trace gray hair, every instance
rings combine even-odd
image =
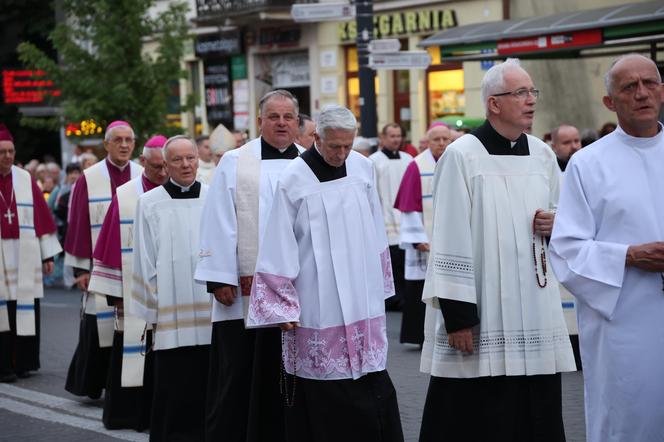
[[[336,129],[343,130],[355,133],[357,129],[357,120],[353,113],[348,109],[339,105],[329,105],[324,107],[318,118],[316,129],[316,133],[321,137],[319,138],[324,139],[326,130],[331,129]]]
[[[606,90],[607,95],[611,95],[612,90],[614,85],[614,79],[613,70],[616,65],[623,60],[635,56],[640,57],[644,59],[652,62],[655,68],[657,75],[658,80],[661,84],[662,80],[661,75],[655,63],[649,58],[637,53],[629,53],[620,56],[613,61],[604,76],[604,83]]]
[[[163,152],[163,146],[162,148],[156,147],[152,147],[144,146],[141,155],[143,158],[147,158],[152,156],[154,152]]]
[[[132,127],[131,126],[123,125],[119,125],[117,126],[112,127],[114,128],[108,129],[106,130],[104,138],[104,141],[109,142],[112,137],[113,131],[118,128],[122,127],[127,128],[131,131],[132,136],[135,140],[135,134]]]
[[[267,93],[261,98],[259,102],[259,106],[260,114],[264,113],[266,103],[272,98],[278,97],[291,100],[294,106],[296,115],[299,113],[299,103],[296,97],[288,91],[284,89],[278,89]]]
[[[184,135],[175,135],[177,136],[170,137],[165,143],[163,147],[163,152],[164,158],[166,158],[168,149],[173,142],[180,140],[185,140],[189,142],[190,143],[195,154],[198,155],[198,152],[197,147],[195,143],[191,138]]]
[[[557,126],[551,131],[551,138],[553,143],[556,143],[558,140],[558,135],[561,128],[566,127],[571,127],[577,130],[578,132],[578,128],[577,128],[571,124],[566,123],[562,123]]]
[[[522,69],[519,59],[515,58],[507,58],[503,63],[495,65],[487,71],[481,83],[481,97],[485,112],[488,117],[488,108],[487,103],[490,96],[495,94],[504,92],[505,84],[504,78],[506,70],[515,69]]]

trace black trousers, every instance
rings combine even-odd
[[[143,431],[149,427],[153,390],[153,360],[154,352],[150,351],[146,354],[143,381],[143,387],[121,387],[123,344],[123,332],[115,331],[113,341],[113,345],[110,360],[110,367],[104,394],[103,415],[102,419],[105,429],[133,429],[137,431]],[[151,332],[146,332],[146,348],[151,348]]]
[[[281,331],[277,328],[247,330],[244,326],[244,320],[220,321],[213,323],[210,357],[208,393],[206,399],[206,441],[253,442],[271,441],[280,442],[285,440],[284,420],[282,404],[279,388],[279,380],[281,365]]]
[[[402,310],[402,318],[400,336],[400,342],[405,343],[422,344],[424,340],[424,325],[426,305],[422,301],[422,292],[424,284],[424,280],[405,280],[405,293],[404,304]]]
[[[110,361],[111,347],[105,348],[100,348],[99,343],[96,319],[96,315],[84,314],[80,321],[78,344],[69,367],[65,388],[69,392],[78,396],[87,396],[93,399],[100,398],[106,383]]]
[[[368,374],[356,380],[349,379],[337,380],[314,380],[297,377],[295,381],[295,389],[293,407],[286,407],[286,425],[288,442],[331,442],[346,441],[379,442],[404,442],[395,388],[386,370]],[[289,376],[289,386],[293,376]]]
[[[183,347],[172,349],[154,351],[154,386],[153,403],[151,416],[150,437],[150,442],[198,442],[204,440],[205,426],[205,399],[207,387],[207,378],[209,359],[209,345]]]
[[[472,378],[466,379],[431,377],[424,410],[419,442],[565,442],[565,436],[562,415],[561,382],[560,374],[552,375],[520,376],[507,376]]]
[[[0,333],[0,376],[12,374],[23,374],[29,371],[34,371],[40,368],[39,350],[40,348],[40,300],[35,298],[35,320],[36,332],[35,336],[18,336],[16,333],[16,301],[7,301],[7,308],[9,320],[10,331]]]
[[[395,296],[394,296],[385,300],[387,310],[401,310],[404,302],[405,294],[405,281],[404,277],[405,267],[405,251],[397,245],[389,246],[390,257],[392,266],[392,270],[395,289]]]

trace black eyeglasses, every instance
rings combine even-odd
[[[511,95],[519,99],[527,99],[528,95],[532,95],[536,100],[539,96],[541,92],[537,89],[532,89],[522,88],[514,91],[506,92],[495,94],[490,95],[495,97],[502,96]]]

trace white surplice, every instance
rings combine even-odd
[[[294,160],[280,177],[269,218],[270,233],[262,239],[250,300],[248,326],[258,327],[293,321],[299,322],[300,327],[284,334],[284,364],[287,371],[300,377],[325,380],[358,378],[368,373],[385,370],[387,346],[384,299],[394,294],[389,253],[379,198],[374,183],[373,164],[357,152],[351,152],[346,162],[347,177],[321,183],[302,158]]]
[[[431,245],[431,253],[423,294],[427,307],[425,323],[425,339],[421,361],[421,370],[434,376],[453,378],[469,378],[486,376],[551,374],[576,369],[562,310],[557,280],[549,271],[547,287],[541,288],[537,286],[532,253],[532,222],[537,208],[554,209],[558,198],[560,174],[552,150],[535,137],[528,136],[530,156],[491,155],[474,135],[465,135],[448,147],[437,165],[434,178],[434,221]],[[480,322],[473,330],[474,354],[465,354],[449,346],[443,317],[437,298],[448,299],[476,304]]]
[[[257,161],[258,185],[258,230],[255,234],[259,244],[268,225],[267,220],[279,176],[292,160],[288,159],[274,159],[261,161],[261,137],[249,142],[241,148],[226,152],[220,161],[213,177],[214,182],[204,208],[201,221],[200,261],[196,270],[195,277],[202,281],[211,281],[235,286],[239,285],[240,270],[239,265],[238,240],[239,234],[237,210],[237,202],[238,162],[243,148],[249,148]],[[242,319],[245,300],[239,289],[236,301],[230,306],[225,306],[213,298],[212,322]],[[300,152],[305,150],[297,146]]]
[[[560,280],[577,299],[580,347],[584,371],[587,442],[664,441],[664,383],[661,378],[664,371],[664,305],[663,281],[659,272],[647,272],[625,265],[627,246],[664,240],[664,131],[651,138],[634,138],[619,129],[576,153],[568,164],[550,246],[552,267]]]
[[[132,291],[129,313],[144,320],[149,324],[156,324],[154,336],[154,351],[189,346],[211,344],[211,302],[204,283],[194,280],[194,272],[199,259],[198,249],[200,220],[207,189],[207,185],[201,185],[199,198],[173,199],[162,185],[140,196],[136,210]]]
[[[377,187],[381,203],[386,232],[389,245],[399,245],[400,212],[394,208],[395,200],[404,174],[409,164],[413,159],[412,156],[404,152],[398,152],[400,159],[389,159],[381,150],[369,156],[375,165]]]

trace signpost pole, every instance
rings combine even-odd
[[[364,138],[376,139],[377,133],[376,99],[374,77],[376,72],[369,67],[369,43],[373,38],[373,0],[356,0],[357,47],[358,59],[358,72],[360,91],[360,112],[361,134]]]

